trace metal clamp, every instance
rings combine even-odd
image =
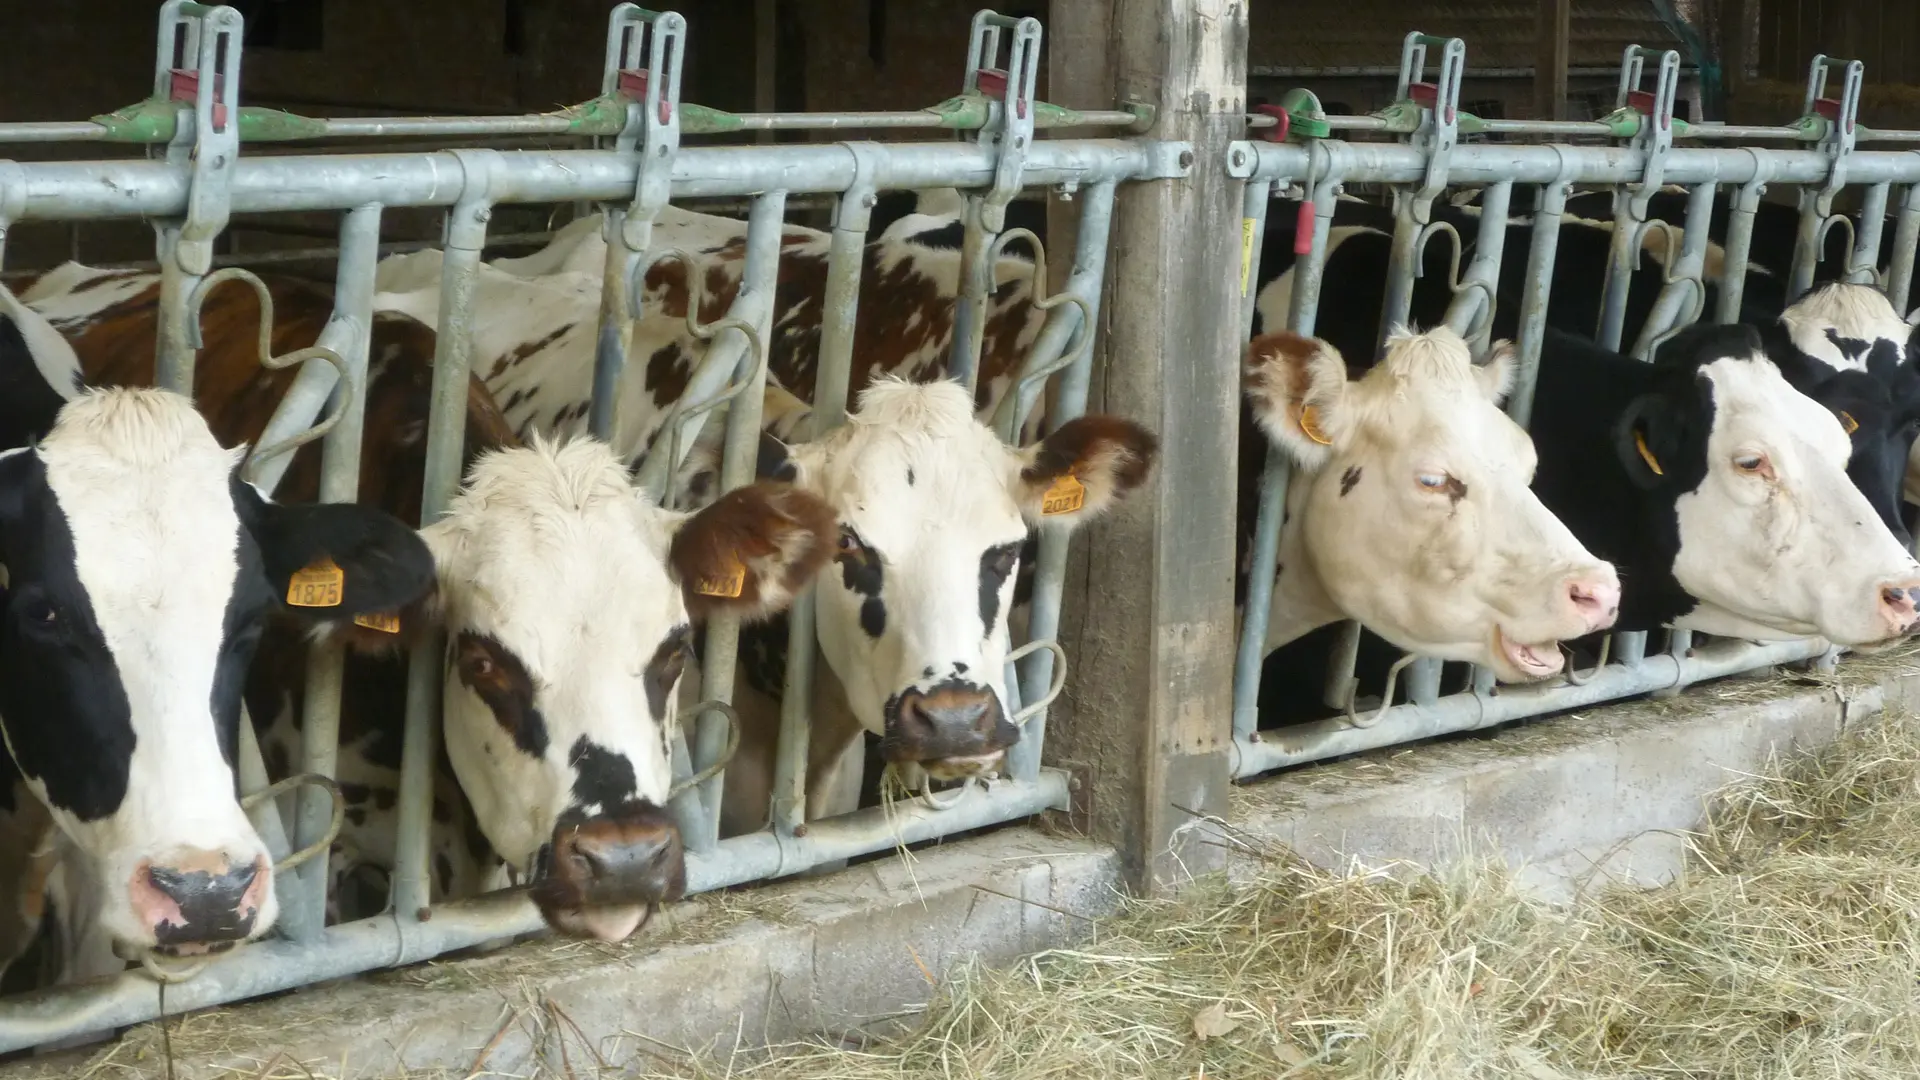
[[[997,233],[1004,227],[1006,206],[1020,189],[1022,172],[1035,127],[1035,92],[1042,32],[1040,20],[1031,16],[1017,19],[984,9],[974,14],[962,92],[1000,99],[975,137],[980,145],[996,152],[994,182],[980,204],[980,221],[987,231]],[[990,66],[999,56],[1002,30],[1011,31],[1008,64],[1004,69]]]
[[[627,101],[627,120],[613,147],[618,151],[637,154],[637,173],[634,199],[622,225],[622,237],[631,251],[644,252],[650,242],[653,219],[669,201],[672,163],[680,141],[680,89],[685,50],[686,23],[678,12],[651,12],[633,3],[620,3],[610,13],[602,85],[602,95],[617,95]]]
[[[329,850],[343,826],[345,806],[342,793],[336,780],[321,774],[312,772],[292,775],[241,798],[239,804],[243,810],[248,811],[287,792],[304,787],[319,787],[328,793],[333,808],[328,826],[317,840],[276,862],[273,867],[274,873],[283,873],[308,861]]]
[[[1415,222],[1423,226],[1431,220],[1431,202],[1445,187],[1451,153],[1459,138],[1459,101],[1466,49],[1463,39],[1428,35],[1414,30],[1404,40],[1396,97],[1402,101],[1411,101],[1422,109],[1422,124],[1409,141],[1426,153],[1427,166],[1422,186],[1412,195],[1412,212]],[[1428,45],[1437,45],[1442,49],[1436,83],[1422,82]]]
[[[204,277],[189,298],[186,319],[189,345],[196,351],[204,346],[200,323],[204,302],[213,289],[230,280],[243,280],[253,288],[259,305],[257,360],[260,366],[272,370],[284,370],[317,358],[332,366],[339,377],[332,411],[306,430],[279,442],[250,449],[243,467],[243,477],[250,483],[257,481],[258,471],[264,461],[324,437],[338,424],[351,404],[354,390],[347,363],[336,351],[325,346],[315,345],[278,356],[272,355],[272,334],[275,323],[273,299],[267,285],[256,275],[242,267],[228,267]]]
[[[672,478],[680,462],[680,433],[685,421],[704,414],[737,397],[755,383],[766,364],[766,348],[755,325],[732,315],[705,324],[697,317],[705,298],[704,280],[695,254],[678,247],[661,251],[652,258],[637,264],[628,286],[628,308],[636,320],[640,317],[646,278],[653,265],[676,260],[686,269],[688,297],[684,323],[692,336],[709,343],[723,330],[735,329],[745,337],[752,359],[744,374],[738,374],[712,396],[690,404],[684,396],[677,400],[664,418],[655,440],[634,470],[641,472],[656,454],[666,450],[665,477]],[[671,508],[677,493],[669,478],[659,501],[663,507]]]
[[[1821,54],[1814,57],[1810,64],[1802,111],[1803,121],[1817,115],[1826,121],[1827,130],[1820,144],[1830,157],[1828,181],[1817,191],[1815,207],[1822,217],[1831,217],[1833,196],[1846,184],[1847,162],[1855,148],[1857,136],[1857,118],[1865,65],[1859,60],[1840,61]],[[1836,66],[1845,70],[1841,97],[1837,100],[1825,96],[1829,72]]]
[[[167,0],[160,11],[155,73],[155,98],[191,104],[193,123],[180,123],[164,152],[169,163],[186,166],[188,178],[186,214],[177,226],[178,238],[171,256],[188,275],[205,275],[211,267],[213,242],[229,220],[231,179],[239,152],[238,95],[244,18],[232,7],[203,5],[186,0]],[[193,56],[195,67],[185,66]]]
[[[691,710],[687,719],[694,720],[707,713],[718,713],[725,717],[728,724],[728,739],[719,757],[713,762],[689,776],[674,783],[670,789],[667,799],[669,803],[717,776],[725,769],[737,752],[741,740],[740,723],[737,712],[730,703],[716,699],[711,699],[701,703]]]
[[[1645,168],[1641,180],[1630,187],[1635,220],[1645,220],[1651,198],[1662,188],[1665,161],[1672,148],[1680,61],[1678,51],[1649,49],[1630,44],[1624,50],[1616,98],[1616,110],[1631,110],[1643,118],[1634,141],[1646,153]],[[1658,58],[1659,64],[1655,86],[1651,92],[1640,89],[1647,58]]]

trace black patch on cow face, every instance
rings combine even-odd
[[[1456,507],[1468,494],[1468,487],[1456,477],[1448,475],[1443,489],[1452,504]]]
[[[523,664],[509,649],[490,636],[463,631],[454,642],[455,664],[460,681],[479,696],[490,708],[496,721],[511,737],[519,751],[535,757],[543,757],[549,745],[549,735],[543,717],[535,706],[532,682]]]
[[[1346,497],[1362,478],[1362,468],[1358,465],[1353,465],[1346,469],[1342,476],[1340,483],[1340,497]]]
[[[982,553],[979,576],[979,598],[984,638],[992,635],[999,613],[1000,591],[1008,578],[1014,572],[1025,539],[989,548]]]
[[[46,381],[29,352],[23,333],[11,318],[0,315],[0,450],[25,446],[43,437],[50,431],[64,400]]]
[[[29,452],[0,459],[0,562],[6,565],[11,582],[0,593],[0,719],[23,774],[44,783],[48,802],[86,822],[113,815],[126,796],[136,741],[128,699],[116,664],[95,621],[95,613],[77,573],[73,538],[66,518],[50,488],[38,456]]]
[[[651,717],[657,721],[665,721],[668,697],[681,675],[691,650],[692,631],[689,625],[683,624],[673,628],[657,649],[645,668],[644,681]]]
[[[1857,361],[1867,353],[1871,347],[1871,343],[1865,340],[1841,337],[1836,328],[1828,327],[1825,331],[1825,336],[1847,359]]]
[[[882,595],[884,583],[884,569],[880,555],[865,544],[851,528],[842,525],[842,535],[836,559],[840,565],[844,587],[864,597],[860,612],[860,621],[863,631],[871,638],[878,639],[885,631],[887,614]]]
[[[756,465],[756,478],[792,482],[797,479],[797,471],[786,445],[770,433],[762,432],[758,445]]]
[[[637,792],[637,781],[634,767],[626,756],[599,745],[584,735],[577,739],[569,751],[568,762],[576,774],[572,789],[574,804],[581,807],[598,807],[603,814],[607,809],[633,801]]]

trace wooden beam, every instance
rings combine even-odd
[[[1238,283],[1241,187],[1225,176],[1227,145],[1244,134],[1247,8],[1242,0],[1053,0],[1053,26],[1082,25],[1110,11],[1110,29],[1104,41],[1069,32],[1051,45],[1059,70],[1111,70],[1114,101],[1132,97],[1158,107],[1154,137],[1192,144],[1191,176],[1121,185],[1113,221],[1108,283],[1102,307],[1106,346],[1090,408],[1128,417],[1156,429],[1162,447],[1151,485],[1081,536],[1084,572],[1070,576],[1068,602],[1080,615],[1060,635],[1071,659],[1070,706],[1049,729],[1049,759],[1085,766],[1093,834],[1117,847],[1129,886],[1150,895],[1225,865],[1225,849],[1195,819],[1226,814],[1230,776],[1235,501],[1240,338]]]
[[[1570,28],[1571,0],[1538,0],[1536,31],[1536,56],[1534,86],[1534,114],[1537,119],[1568,120],[1568,69],[1570,65]]]

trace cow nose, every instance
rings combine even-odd
[[[1616,577],[1592,575],[1572,578],[1567,584],[1567,595],[1576,612],[1584,619],[1587,632],[1602,630],[1612,625],[1617,618],[1622,592]]]
[[[649,905],[677,899],[685,889],[684,846],[676,824],[660,809],[646,804],[631,810],[593,818],[575,825],[564,825],[555,833],[552,878],[570,885],[574,903],[581,906],[641,904]]]
[[[141,925],[151,931],[156,945],[177,952],[201,951],[248,939],[256,930],[257,916],[271,883],[271,867],[264,855],[236,867],[225,853],[183,848],[162,860],[146,861],[134,870],[130,898]]]
[[[1887,625],[1891,634],[1900,634],[1912,629],[1916,621],[1916,600],[1920,600],[1920,581],[1909,580],[1883,584],[1879,591],[1880,614]]]

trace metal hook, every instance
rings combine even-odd
[[[709,712],[717,712],[724,716],[728,723],[728,739],[720,755],[715,761],[672,786],[669,792],[667,801],[671,802],[692,789],[705,783],[721,773],[731,761],[738,749],[740,742],[740,724],[737,712],[729,703],[715,699],[699,703],[689,714],[689,719],[696,719]]]
[[[139,958],[143,969],[159,983],[168,984],[182,983],[200,974],[209,964],[214,957],[208,956],[200,957],[188,962],[181,967],[170,969],[164,966],[153,951],[147,950],[140,953]]]
[[[1604,634],[1602,638],[1602,644],[1597,664],[1592,670],[1584,674],[1577,672],[1572,665],[1574,656],[1563,642],[1559,647],[1567,658],[1567,666],[1564,672],[1565,681],[1572,686],[1582,686],[1587,684],[1605,668],[1608,662],[1612,638],[1612,634]]]
[[[298,866],[328,850],[338,835],[343,825],[345,807],[341,791],[335,780],[317,773],[302,773],[287,777],[239,799],[241,808],[247,811],[288,791],[309,786],[322,788],[328,793],[332,806],[330,822],[321,838],[275,863],[272,870],[277,874]]]
[[[1422,227],[1416,238],[1413,255],[1414,274],[1415,278],[1424,277],[1424,249],[1434,233],[1444,231],[1452,240],[1452,250],[1449,271],[1449,284],[1457,290],[1459,286],[1464,243],[1458,232],[1452,224],[1443,220],[1432,222]]]
[[[1671,281],[1671,272],[1679,257],[1684,240],[1684,231],[1666,220],[1654,219],[1639,223],[1633,245],[1633,269],[1637,271],[1642,268],[1646,234],[1650,231],[1659,231],[1665,242],[1663,257],[1663,280]]]
[[[1815,245],[1819,250],[1824,251],[1828,233],[1836,226],[1845,226],[1846,244],[1847,262],[1851,262],[1851,257],[1856,245],[1855,229],[1851,218],[1841,212],[1826,216],[1816,232]]]
[[[1085,299],[1068,291],[1040,297],[1048,277],[1045,247],[1032,230],[1015,228],[998,234],[989,246],[985,257],[988,266],[997,266],[1007,244],[1017,238],[1024,238],[1031,246],[1034,253],[1030,278],[1030,305],[1037,310],[1049,311],[1063,304],[1072,304],[1080,310],[1081,319],[1059,356],[1051,363],[1018,373],[1011,391],[1005,395],[995,413],[995,426],[1004,432],[1009,441],[1014,441],[1026,417],[1018,415],[1021,400],[1032,386],[1077,363],[1091,346],[1094,332],[1091,308]]]
[[[685,398],[678,399],[669,410],[659,431],[665,435],[668,458],[666,489],[661,499],[663,507],[672,508],[677,493],[671,479],[680,461],[680,431],[685,421],[709,412],[737,397],[756,381],[767,363],[766,348],[756,327],[737,317],[727,316],[710,323],[700,323],[699,312],[705,300],[704,276],[698,273],[696,257],[683,247],[664,249],[646,262],[637,264],[628,283],[628,308],[636,322],[640,317],[646,276],[654,266],[667,261],[677,261],[684,267],[688,294],[685,321],[689,334],[710,344],[716,335],[727,329],[738,330],[746,339],[752,358],[746,374],[735,378],[706,400],[689,404]],[[657,444],[647,456],[660,450]]]
[[[1353,706],[1358,687],[1357,679],[1350,685],[1345,707],[1346,719],[1354,728],[1365,729],[1375,727],[1393,706],[1393,699],[1400,673],[1418,658],[1414,653],[1407,653],[1395,662],[1389,669],[1380,707],[1364,719],[1356,714]]]
[[[257,344],[258,364],[270,370],[283,370],[317,358],[335,368],[338,377],[334,408],[328,415],[304,431],[279,442],[250,449],[243,467],[243,477],[250,482],[256,481],[261,464],[268,459],[295,450],[328,434],[339,422],[352,402],[354,389],[345,360],[335,350],[317,344],[280,356],[272,356],[272,336],[275,323],[273,300],[267,285],[256,275],[242,267],[227,267],[207,275],[188,299],[186,320],[190,346],[197,351],[204,346],[200,323],[203,305],[211,290],[228,280],[243,280],[254,289],[260,308]]]
[[[1055,656],[1055,664],[1049,689],[1039,700],[1029,704],[1016,712],[1010,720],[1015,727],[1023,727],[1027,721],[1051,705],[1063,690],[1066,679],[1067,658],[1064,648],[1052,639],[1038,639],[1030,642],[1010,652],[1005,660],[1011,664],[1037,651],[1046,650]]]

